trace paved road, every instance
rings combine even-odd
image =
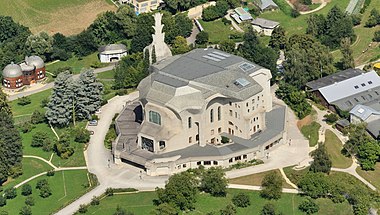
[[[112,160],[112,156],[109,150],[105,149],[104,144],[104,139],[115,113],[120,113],[126,102],[134,100],[138,97],[138,91],[125,96],[117,96],[110,100],[106,105],[102,107],[99,116],[100,119],[97,126],[87,128],[95,132],[91,137],[89,146],[85,152],[86,163],[89,171],[97,175],[100,185],[71,204],[61,210],[56,214],[63,215],[67,215],[72,214],[77,211],[80,205],[90,203],[93,196],[98,196],[104,193],[108,187],[119,188],[125,188],[132,187],[141,190],[147,190],[151,191],[158,187],[163,187],[168,178],[167,176],[159,177],[152,177],[145,175],[140,180],[139,175],[140,169],[127,165],[113,165],[112,162],[108,162],[108,160]]]
[[[187,38],[186,37],[187,43],[188,45],[193,44],[195,45],[196,37],[200,31],[199,30],[197,26],[196,26],[194,22],[193,21],[193,26],[191,35]]]
[[[259,186],[241,185],[237,184],[228,184],[228,188],[240,189],[251,190],[260,191],[261,189],[261,187]],[[282,191],[284,193],[293,193],[297,194],[302,192],[296,189],[283,188]]]
[[[21,97],[26,96],[27,96],[44,91],[53,87],[54,86],[54,82],[50,82],[52,83],[48,83],[42,87],[39,88],[34,90],[26,91],[22,92],[12,95],[8,96],[8,100],[10,101],[15,100]],[[100,73],[111,70],[115,67],[116,64],[112,64],[112,65],[106,67],[95,69],[94,68],[94,73]],[[75,77],[79,77],[79,74],[77,74],[73,76]]]

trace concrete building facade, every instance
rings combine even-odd
[[[127,48],[125,45],[121,44],[108,44],[110,45],[102,46],[100,47],[98,51],[99,51],[99,58],[101,63],[108,63],[120,61],[122,57],[127,56]]]
[[[270,89],[271,71],[244,59],[215,49],[196,49],[183,55],[168,58],[151,66],[151,75],[140,82],[138,89],[140,94],[139,101],[128,104],[116,121],[119,137],[112,147],[116,163],[124,161],[141,167],[146,170],[148,175],[166,175],[202,165],[206,167],[215,166],[227,167],[238,162],[243,162],[264,157],[268,149],[286,139],[285,124],[285,107],[272,104]]]
[[[157,9],[159,6],[163,1],[161,0],[119,0],[119,3],[122,4],[130,4],[134,6],[135,11],[137,15],[141,13],[147,13]]]

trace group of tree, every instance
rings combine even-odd
[[[210,6],[204,9],[203,10],[202,15],[202,19],[205,21],[212,21],[225,16],[226,15],[229,8],[229,5],[227,1],[223,0],[218,0],[220,1],[217,1],[215,6]]]
[[[46,198],[52,195],[52,194],[49,183],[48,182],[46,179],[42,179],[38,181],[37,180],[36,189],[40,190],[40,195],[42,198]]]
[[[262,197],[269,199],[273,199],[277,200],[277,199],[281,198],[283,181],[282,177],[279,173],[272,171],[264,176],[261,187],[262,187],[261,194]]]
[[[366,23],[365,24],[366,27],[375,27],[376,25],[380,25],[380,14],[378,10],[374,8],[375,9],[372,9],[369,17]]]
[[[7,98],[5,93],[0,89],[0,151],[0,185],[7,181],[9,176],[15,176],[21,174],[22,170],[22,166],[21,162],[22,158],[22,144],[20,135],[16,127],[15,127],[10,107],[7,102]]]
[[[224,173],[222,169],[218,167],[213,167],[206,170],[204,169],[198,169],[192,172],[188,171],[176,174],[170,177],[168,182],[165,186],[165,188],[156,188],[157,198],[154,203],[158,206],[156,209],[156,214],[160,214],[159,211],[166,210],[175,211],[174,215],[178,211],[193,210],[195,206],[197,194],[199,191],[203,191],[213,196],[222,197],[226,196],[227,192],[227,181]]]
[[[64,72],[58,75],[55,81],[53,91],[49,103],[47,104],[45,116],[50,124],[55,126],[62,127],[67,126],[71,121],[75,125],[76,120],[90,119],[91,115],[100,108],[102,97],[103,85],[96,80],[93,70],[88,69],[81,72],[79,78],[75,78],[68,72]]]
[[[320,14],[316,15],[311,15],[307,20],[307,33],[317,38],[325,45],[329,47],[334,49],[339,47],[341,42],[343,38],[350,38],[351,42],[355,40],[356,36],[353,29],[353,25],[352,18],[348,15],[344,13],[335,5],[329,12],[326,17]]]
[[[376,163],[380,158],[380,145],[378,140],[376,140],[367,134],[366,130],[366,126],[363,124],[352,124],[348,129],[349,135],[349,139],[346,143],[344,147],[345,151],[350,155],[357,157],[363,170],[374,170]]]

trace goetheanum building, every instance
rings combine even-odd
[[[10,89],[15,89],[20,88],[25,85],[32,85],[45,78],[45,66],[44,62],[40,57],[36,56],[25,57],[25,61],[19,64],[14,64],[13,62],[5,67],[2,74],[3,78],[3,87]]]
[[[175,173],[202,165],[206,167],[217,166],[227,167],[238,162],[247,162],[254,159],[265,157],[267,150],[273,146],[282,142],[286,138],[285,125],[286,111],[284,106],[273,105],[270,90],[271,72],[267,69],[259,66],[243,58],[214,49],[195,49],[186,54],[169,57],[150,66],[151,74],[140,82],[138,86],[140,100],[129,103],[116,120],[116,128],[118,136],[113,145],[113,151],[115,162],[126,162],[140,167],[146,170],[148,175],[163,175]]]

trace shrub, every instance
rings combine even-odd
[[[28,97],[23,96],[23,97],[17,99],[17,104],[21,106],[25,106],[26,105],[31,104],[31,99]]]
[[[43,123],[45,120],[45,115],[39,111],[37,110],[35,110],[32,115],[31,118],[31,122],[32,124],[36,124]]]
[[[34,206],[35,205],[34,198],[32,196],[28,196],[25,200],[25,204],[30,206]]]
[[[114,192],[113,188],[107,188],[105,193],[107,197],[108,196],[113,196]]]
[[[303,201],[299,206],[298,208],[303,212],[307,214],[311,214],[316,213],[319,211],[319,207],[315,202],[310,199],[306,199],[308,200]]]
[[[196,37],[196,44],[202,44],[200,45],[208,43],[209,38],[209,34],[207,32],[203,31],[199,33],[198,33]]]
[[[88,209],[88,206],[83,204],[81,204],[79,208],[78,212],[82,214],[86,213]]]
[[[325,118],[327,123],[331,124],[336,122],[339,118],[337,115],[338,114],[332,113],[324,115]]]
[[[248,207],[251,203],[250,204],[250,199],[248,195],[244,193],[238,193],[238,194],[233,196],[232,200],[233,204],[237,206],[238,207]]]
[[[38,181],[37,180],[36,189],[40,189],[44,186],[49,184],[48,183],[47,179],[42,179]]]
[[[380,42],[380,31],[376,31],[374,34],[374,36],[372,40],[375,42]]]
[[[67,71],[69,71],[70,74],[74,73],[73,72],[73,68],[71,67],[59,67],[61,68],[57,68],[56,70],[51,71],[53,75],[51,75],[55,78],[61,73]]]
[[[17,196],[17,192],[15,188],[11,187],[13,188],[9,188],[5,189],[4,193],[4,197],[7,199],[13,199]]]
[[[42,99],[40,103],[40,107],[42,108],[46,107],[49,102],[49,98],[46,98]]]
[[[261,215],[274,215],[276,214],[276,210],[274,205],[272,203],[268,203],[264,205],[262,211],[261,210]]]
[[[4,198],[1,194],[0,197],[0,207],[2,207],[6,205],[6,198]]]
[[[55,171],[53,168],[51,171],[50,169],[47,173],[47,177],[48,175],[50,177],[55,175]]]
[[[224,143],[229,143],[230,141],[231,140],[227,137],[223,136],[221,138],[221,143],[226,144]]]
[[[354,15],[351,15],[352,22],[354,26],[360,25],[361,23],[361,16],[357,14],[352,14]]]
[[[93,196],[93,197],[90,204],[94,206],[95,205],[99,205],[100,203],[99,197]]]
[[[84,128],[77,128],[79,129],[75,129],[74,138],[75,141],[79,143],[88,143],[90,139],[90,132]]]
[[[25,184],[22,186],[21,193],[23,196],[28,196],[32,194],[32,189],[31,185],[27,184]]]
[[[23,171],[22,173],[22,166],[21,164],[18,164],[14,165],[14,166],[10,168],[9,172],[9,176],[13,177],[11,178],[16,178],[21,175],[22,175]]]
[[[120,96],[127,95],[128,94],[128,90],[126,89],[119,89],[118,91],[117,89],[116,95]]]
[[[224,24],[225,25],[231,25],[231,21],[224,17],[223,16],[222,21]]]
[[[22,133],[27,133],[33,130],[34,126],[30,123],[28,122],[24,122],[26,123],[23,123],[20,127]]]
[[[42,147],[45,140],[49,138],[48,137],[47,133],[39,131],[37,132],[32,136],[32,140],[31,145],[33,147]]]
[[[228,204],[225,208],[220,210],[220,214],[223,215],[232,215],[236,214],[237,210],[236,209],[232,204]]]
[[[26,205],[27,206],[23,206],[20,210],[19,214],[22,215],[32,215],[32,211],[30,206]]]
[[[50,185],[45,185],[41,187],[40,190],[40,195],[42,198],[46,198],[50,196],[51,194],[52,196],[51,190],[49,186]]]
[[[299,10],[298,12],[296,9],[292,9],[291,13],[291,17],[295,18],[299,16],[300,16]]]

